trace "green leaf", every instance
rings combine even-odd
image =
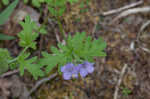
[[[36,22],[31,21],[30,16],[26,16],[25,18],[25,22],[21,22],[20,24],[22,25],[23,29],[18,35],[20,39],[19,45],[22,47],[29,47],[33,49],[36,49],[36,42],[34,42],[37,38],[39,34],[34,32],[34,30],[37,30],[38,29],[36,24],[34,23]]]
[[[19,65],[20,74],[23,75],[25,70],[29,71],[33,76],[36,81],[38,77],[40,77],[44,76],[44,72],[41,70],[42,66],[38,64],[36,64],[37,60],[37,57],[33,57],[29,59],[26,58],[28,58],[30,54],[28,53],[29,54],[24,53],[23,55],[19,57],[18,62],[20,66]]]
[[[80,8],[84,8],[85,5],[83,1],[80,3]]]
[[[40,8],[41,4],[45,2],[47,0],[30,0],[32,4],[34,7]],[[29,1],[29,0],[23,0],[26,5]]]
[[[37,58],[38,57],[31,57],[33,58],[29,59],[26,61],[27,63],[26,67],[25,67],[27,70],[28,71],[33,75],[34,79],[38,80],[36,79],[39,77],[43,77],[44,76],[44,72],[41,70],[41,66],[38,64],[33,63],[36,62]]]
[[[50,12],[53,16],[56,16],[56,12],[55,8],[50,7],[48,8]]]
[[[60,52],[56,47],[52,46],[51,49],[52,53],[57,54],[61,53]]]
[[[28,56],[29,58],[30,53],[26,53],[28,54],[23,54],[20,56],[19,56],[18,60],[17,60],[20,66],[19,67],[21,77],[24,73],[25,65],[26,65],[25,62],[25,60]]]
[[[32,0],[32,2],[33,6],[38,7],[40,7],[41,4],[40,4],[39,0]]]
[[[67,48],[69,49],[65,49],[66,47],[59,46],[59,48],[63,50],[62,52],[65,52],[64,54],[66,55],[69,56],[69,54],[71,55],[75,58],[73,59],[77,61],[82,59],[84,59],[82,60],[93,61],[93,58],[96,56],[106,56],[106,52],[105,54],[104,50],[106,47],[106,43],[102,40],[104,39],[100,38],[96,40],[92,40],[92,38],[90,36],[86,37],[85,32],[81,32],[83,33],[76,33],[73,37],[69,36],[67,40],[67,46],[66,44]],[[66,54],[65,53],[69,53],[68,54]]]
[[[1,13],[0,14],[0,25],[4,24],[8,19],[11,14],[18,3],[18,0],[16,0],[11,4]]]
[[[57,12],[58,16],[62,16],[66,9],[66,7],[64,7],[60,8]]]
[[[42,29],[41,27],[39,32],[42,34],[47,34],[47,29],[46,31],[45,26],[42,27]]]
[[[103,40],[102,38],[96,39],[93,40],[91,36],[89,36],[87,37],[85,32],[81,32],[83,33],[76,33],[73,37],[70,35],[69,35],[67,40],[66,41],[66,45],[62,44],[63,43],[58,43],[58,48],[52,46],[51,48],[52,54],[49,54],[45,52],[42,53],[43,58],[41,60],[40,58],[39,64],[43,66],[46,66],[46,73],[49,73],[54,67],[58,66],[58,70],[60,73],[60,68],[66,64],[71,62],[76,64],[81,63],[84,61],[94,62],[93,61],[95,60],[93,60],[95,56],[106,56],[106,52],[105,54],[104,49],[106,48],[106,44]]]
[[[27,2],[28,4],[28,0],[24,0],[25,5]]]
[[[16,38],[14,36],[10,36],[3,34],[0,33],[0,40],[12,40]]]
[[[59,62],[61,58],[59,57],[61,56],[53,55],[49,54],[45,52],[42,52],[43,58],[40,59],[39,64],[43,66],[46,66],[46,73],[49,73],[55,66],[56,68],[56,66]]]
[[[45,2],[50,6],[48,8],[51,14],[56,17],[58,16],[62,16],[64,13],[66,9],[66,5],[68,2],[72,4],[78,1],[79,0],[46,0]]]
[[[8,5],[10,1],[8,0],[2,0],[2,1],[4,5]]]
[[[11,60],[10,54],[7,49],[4,49],[0,48],[0,74],[4,73],[5,72],[9,69],[9,60]]]
[[[70,2],[72,4],[78,2],[78,0],[68,0],[68,2]]]

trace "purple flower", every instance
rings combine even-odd
[[[74,64],[70,63],[66,64],[65,66],[61,67],[61,72],[63,72],[63,78],[66,80],[70,80],[72,76],[73,77],[77,78],[78,77],[78,73],[79,69],[76,65],[75,67]]]
[[[91,63],[87,61],[86,61],[82,64],[80,64],[78,65],[80,69],[79,72],[82,78],[83,76],[83,78],[86,77],[87,74],[88,76],[88,74],[93,72],[94,70],[94,63]]]
[[[83,77],[83,78],[87,76],[88,74],[93,72],[94,70],[94,63],[91,63],[87,61],[86,61],[82,64],[78,64],[76,67],[74,64],[70,63],[66,64],[65,66],[61,67],[61,71],[63,74],[63,78],[66,80],[70,80],[72,77],[77,78],[78,77],[78,73],[80,73],[81,77]]]

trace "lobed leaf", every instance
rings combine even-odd
[[[0,12],[0,25],[4,24],[8,19],[11,14],[18,3],[18,0],[16,0],[8,6],[1,14]]]
[[[11,59],[10,54],[7,49],[0,48],[0,74],[4,73],[5,72],[9,69],[9,60]]]
[[[33,57],[29,59],[26,58],[28,58],[30,54],[29,53],[25,54],[27,53],[23,54],[23,55],[19,57],[18,62],[20,66],[19,68],[21,76],[22,75],[23,75],[25,70],[29,71],[33,76],[35,80],[36,78],[36,81],[38,77],[40,77],[44,76],[44,72],[41,70],[42,66],[38,64],[36,64],[37,62],[37,57]]]
[[[20,23],[23,28],[23,29],[18,35],[20,39],[19,45],[22,47],[26,47],[29,46],[31,48],[36,49],[36,42],[34,42],[38,36],[38,33],[36,33],[33,31],[37,29],[37,25],[32,21],[31,22],[30,16],[26,16],[25,21],[26,22],[20,22]]]

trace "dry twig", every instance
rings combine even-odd
[[[139,41],[142,30],[143,32],[145,28],[150,25],[150,20],[148,21],[142,25],[139,32],[138,33],[137,37],[137,41]]]
[[[53,74],[48,77],[42,79],[38,81],[37,82],[34,87],[30,90],[28,97],[35,91],[36,91],[39,86],[44,83],[52,79],[57,76],[57,73],[55,73]]]
[[[150,50],[144,47],[140,47],[142,50],[148,53],[150,53]]]
[[[98,22],[94,22],[94,26],[92,32],[92,36],[94,36],[94,32],[95,33]]]
[[[4,77],[12,75],[18,73],[19,71],[17,68],[16,70],[10,71],[5,73],[1,75],[0,74],[0,78],[4,78]]]
[[[56,32],[55,33],[56,39],[58,43],[61,43],[59,34]]]
[[[122,69],[118,82],[116,86],[114,95],[114,99],[117,99],[118,95],[119,88],[121,84],[124,74],[127,68],[127,64],[126,63]]]
[[[150,20],[146,22],[141,26],[140,31],[141,33],[149,24],[150,26]]]
[[[121,18],[132,14],[143,13],[150,12],[150,6],[146,6],[148,7],[136,8],[130,9],[125,11],[120,14],[114,19],[113,19],[111,23],[113,23],[117,20]]]
[[[137,6],[143,4],[143,0],[136,2],[129,5],[127,5],[123,7],[116,9],[105,12],[102,13],[103,16],[105,16],[113,14],[118,13],[124,10]],[[100,14],[96,14],[94,15],[98,15]]]

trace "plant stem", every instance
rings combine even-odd
[[[16,61],[17,61],[18,57],[17,57],[13,59],[8,62],[8,64],[12,63]]]
[[[24,52],[25,54],[25,51],[30,47],[28,46],[26,47],[25,47],[18,57],[20,57]]]
[[[66,42],[66,38],[65,33],[63,29],[63,27],[60,21],[60,19],[61,18],[57,17],[57,21],[59,28],[59,29],[63,36]]]
[[[17,55],[17,57],[13,59],[8,62],[9,64],[14,62],[17,61],[20,56],[22,56],[22,54],[30,47],[28,46],[26,47],[25,47],[21,53],[20,53],[18,57]]]

